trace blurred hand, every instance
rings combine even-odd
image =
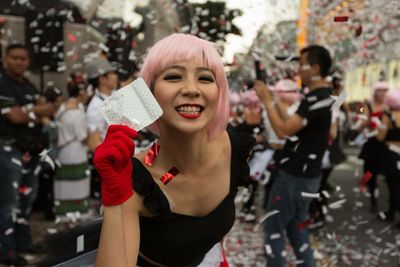
[[[264,104],[268,104],[273,101],[272,94],[268,87],[264,82],[257,80],[256,80],[253,87],[260,100],[264,102]]]

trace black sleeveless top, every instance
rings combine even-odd
[[[389,118],[391,122],[392,126],[392,128],[388,129],[388,133],[387,131],[385,138],[385,141],[400,141],[400,127],[396,125],[396,122],[392,114],[388,112],[385,112],[385,113]]]
[[[188,267],[199,265],[207,252],[227,234],[233,225],[235,218],[235,208],[234,199],[237,192],[237,186],[246,185],[249,175],[249,168],[247,164],[247,159],[254,144],[254,137],[234,130],[229,127],[228,132],[231,144],[231,166],[230,189],[228,194],[216,208],[208,214],[201,217],[178,214],[171,211],[167,198],[153,178],[150,173],[138,159],[134,158],[132,160],[134,171],[132,179],[135,192],[142,196],[145,207],[156,217],[148,217],[140,216],[140,250],[143,255],[156,262],[169,267]],[[138,265],[142,267],[154,266],[139,256],[138,259]],[[180,179],[178,175],[175,179]]]

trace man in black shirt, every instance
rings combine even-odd
[[[279,213],[268,219],[265,224],[265,237],[267,248],[267,266],[284,267],[286,257],[284,232],[286,232],[296,255],[298,261],[302,261],[302,266],[315,266],[312,249],[309,242],[309,235],[307,230],[309,205],[311,201],[312,194],[317,192],[320,186],[322,157],[327,146],[331,120],[331,106],[334,101],[329,94],[330,90],[329,85],[325,78],[329,73],[332,62],[329,52],[321,46],[312,45],[301,50],[299,70],[303,86],[307,87],[309,91],[302,100],[296,113],[286,118],[280,115],[281,113],[266,85],[260,81],[256,81],[254,88],[266,107],[271,125],[279,138],[287,138],[282,154],[278,173],[272,186],[267,205],[267,211],[279,210]]]
[[[18,44],[7,46],[4,58],[5,72],[0,78],[0,171],[1,175],[0,184],[0,263],[15,265],[21,265],[26,264],[26,260],[15,253],[18,252],[32,252],[33,248],[29,228],[29,221],[32,205],[36,197],[38,184],[37,176],[39,172],[39,153],[43,149],[41,137],[41,128],[39,122],[39,117],[51,115],[56,109],[52,103],[41,104],[35,88],[23,75],[29,66],[29,53],[25,46]]]

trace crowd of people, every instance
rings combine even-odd
[[[29,67],[29,51],[22,43],[7,46],[3,59],[4,70],[0,78],[0,169],[2,173],[0,181],[0,262],[9,265],[24,265],[28,263],[19,253],[42,253],[32,242],[29,224],[33,208],[42,211],[48,220],[69,219],[68,214],[76,212],[94,218],[92,202],[102,205],[102,228],[94,266],[224,266],[228,266],[221,243],[235,221],[235,198],[239,187],[246,187],[248,196],[239,208],[245,223],[255,223],[258,208],[270,214],[263,224],[267,266],[286,266],[285,241],[287,237],[301,266],[315,266],[308,230],[312,226],[323,226],[325,218],[323,208],[327,201],[322,192],[333,190],[328,178],[336,165],[347,161],[342,145],[356,143],[361,147],[360,157],[365,165],[361,182],[368,187],[371,210],[383,221],[393,221],[399,208],[400,170],[400,88],[390,88],[384,80],[373,85],[371,98],[354,110],[345,102],[340,71],[333,69],[333,60],[328,50],[318,44],[305,47],[300,53],[297,76],[284,77],[274,85],[258,80],[235,91],[230,89],[221,58],[212,43],[191,35],[173,34],[156,43],[147,54],[139,73],[135,73],[128,82],[120,80],[115,67],[102,55],[85,65],[82,73],[71,74],[67,88],[46,87],[42,95],[24,75]],[[117,90],[137,77],[143,77],[163,111],[163,115],[147,129],[138,132],[124,125],[108,125],[100,111],[101,104]],[[378,215],[377,175],[385,175],[389,193],[389,210]],[[256,195],[261,189],[264,197],[261,203]]]

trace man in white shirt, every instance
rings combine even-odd
[[[99,109],[100,104],[112,94],[113,90],[117,89],[118,85],[118,76],[116,72],[116,68],[109,63],[106,59],[98,58],[91,62],[85,66],[85,74],[90,85],[92,85],[95,90],[94,95],[89,104],[87,110],[87,121],[86,125],[88,130],[88,145],[89,151],[93,152],[98,145],[102,142],[108,126]]]

